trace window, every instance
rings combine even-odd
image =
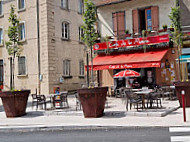
[[[141,33],[142,30],[152,30],[157,31],[159,28],[159,19],[158,6],[153,6],[153,7],[141,9],[137,9],[132,11],[133,19],[133,33]]]
[[[62,38],[65,39],[69,39],[69,23],[67,22],[63,22],[62,25]]]
[[[0,86],[3,85],[3,79],[4,73],[3,64],[3,60],[0,60]]]
[[[79,27],[79,41],[82,42],[84,40],[82,38],[84,34],[83,28],[81,27]]]
[[[4,29],[0,28],[0,45],[4,44],[3,43],[3,30]]]
[[[3,15],[2,8],[3,8],[2,1],[0,1],[0,15]]]
[[[113,27],[114,34],[119,38],[125,35],[125,12],[123,11],[121,12],[112,13]]]
[[[85,62],[81,61],[79,63],[79,74],[80,76],[84,76],[84,63]]]
[[[26,75],[26,63],[25,65],[26,60],[24,56],[20,56],[22,57],[18,57],[18,75]]]
[[[68,9],[68,0],[61,0],[61,8]]]
[[[78,9],[80,11],[78,11],[81,15],[84,11],[84,7],[83,4],[84,6],[83,0],[78,0],[79,4],[77,5],[79,6]]]
[[[25,39],[25,23],[20,23],[19,26],[19,39],[22,41],[26,40]]]
[[[18,9],[20,10],[25,8],[25,0],[18,0]]]
[[[70,76],[70,60],[67,60],[67,59],[63,61],[63,75],[66,76]]]

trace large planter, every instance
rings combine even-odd
[[[4,109],[7,117],[18,117],[24,115],[25,115],[26,111],[26,109],[29,93],[30,95],[30,90],[24,90],[20,91],[8,91],[2,92],[0,93],[0,97],[1,97]]]
[[[190,107],[190,81],[186,82],[175,82],[174,84],[176,89],[176,93],[180,104],[181,107],[182,105],[182,100],[181,91],[184,90],[185,92],[186,107]]]
[[[96,87],[94,88],[86,88],[78,89],[77,91],[79,95],[79,98],[81,102],[83,110],[84,116],[86,118],[94,117],[92,118],[94,118],[103,116],[104,112],[105,105],[106,99],[108,88],[109,87]]]

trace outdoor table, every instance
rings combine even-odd
[[[134,93],[142,97],[142,108],[146,108],[145,105],[145,96],[152,92],[154,90],[151,89],[147,89],[149,90],[145,90],[134,92]]]

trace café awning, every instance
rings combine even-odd
[[[168,50],[163,50],[159,51],[154,51],[137,53],[125,54],[124,53],[116,55],[98,55],[94,58],[93,63],[93,70],[98,70],[115,69],[122,69],[139,68],[157,67],[160,67],[161,61],[163,57],[164,57]],[[91,69],[91,67],[89,64],[89,69]]]

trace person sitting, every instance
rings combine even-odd
[[[137,79],[138,78],[134,78],[132,85],[133,88],[136,89],[140,88],[140,84]]]

